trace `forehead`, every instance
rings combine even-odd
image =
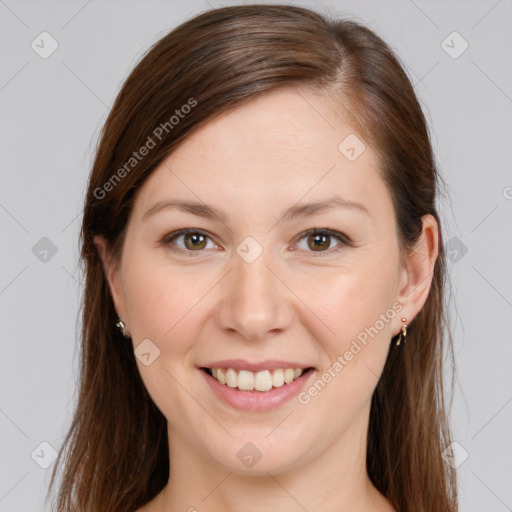
[[[390,206],[390,197],[378,170],[379,163],[375,153],[361,134],[356,134],[350,125],[335,112],[330,101],[321,95],[297,89],[286,88],[268,92],[211,120],[184,140],[150,176],[139,192],[138,207],[147,209],[154,203],[173,195],[183,199],[213,203],[224,209],[236,208],[238,212],[277,208],[300,201],[316,201],[337,193],[351,200],[367,203],[369,208],[382,209]]]

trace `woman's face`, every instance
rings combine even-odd
[[[392,337],[400,331],[402,316],[411,320],[421,306],[420,301],[409,304],[406,292],[408,273],[400,264],[392,198],[377,170],[379,163],[370,146],[335,114],[325,98],[308,92],[285,89],[268,93],[217,118],[186,139],[148,178],[137,194],[127,228],[120,266],[107,272],[116,308],[132,338],[140,373],[151,397],[168,420],[170,449],[206,464],[220,465],[235,472],[259,474],[289,470],[328,453],[357,458],[364,444],[371,396],[381,375]],[[283,383],[296,368],[309,369],[293,382]],[[203,370],[212,367],[217,379]],[[190,228],[190,235],[176,232]],[[170,206],[171,201],[189,206]]]

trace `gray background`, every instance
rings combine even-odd
[[[1,229],[0,274],[1,353],[0,364],[0,512],[44,510],[42,501],[50,477],[52,449],[60,446],[75,403],[77,318],[81,281],[77,265],[77,239],[83,194],[98,134],[123,80],[146,48],[183,20],[206,8],[233,4],[219,1],[143,1],[0,1],[0,225]],[[451,421],[456,447],[461,510],[471,512],[512,510],[512,395],[510,322],[512,318],[511,232],[512,206],[512,1],[348,1],[293,2],[365,22],[391,45],[405,63],[430,124],[437,160],[450,189],[450,196],[440,202],[450,254],[449,268],[454,287],[453,321],[457,372]],[[58,42],[58,49],[45,60],[30,45],[41,44],[41,32],[46,31]],[[470,46],[459,56],[465,42],[451,32],[456,31]]]

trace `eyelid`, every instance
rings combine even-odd
[[[347,246],[352,247],[353,243],[351,239],[343,233],[338,231],[327,228],[316,228],[316,227],[304,231],[297,236],[294,244],[297,243],[308,235],[325,234],[339,240],[341,246]],[[219,245],[209,233],[197,228],[185,228],[166,234],[161,240],[161,244],[165,246],[170,246],[172,241],[183,235],[190,234],[199,234],[204,236],[217,245]],[[334,249],[330,249],[326,251],[305,251],[311,253],[315,256],[319,256],[331,254],[338,252],[340,249],[339,247]],[[172,252],[186,253],[188,255],[204,252],[204,249],[195,251],[180,249],[182,248],[171,248]]]
[[[352,242],[348,236],[341,232],[327,228],[319,228],[315,227],[304,231],[297,236],[297,240],[300,240],[306,236],[306,235],[325,234],[335,237],[348,244]]]

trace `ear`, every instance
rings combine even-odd
[[[93,240],[102,261],[104,271],[108,284],[115,309],[120,319],[121,319],[127,324],[129,323],[129,319],[127,318],[127,314],[122,286],[122,282],[120,276],[120,266],[119,262],[114,260],[109,249],[107,240],[102,235],[96,235]]]
[[[399,316],[398,321],[403,317],[407,319],[407,323],[410,323],[416,316],[422,308],[426,301],[430,291],[435,264],[439,253],[439,227],[437,221],[432,215],[429,214],[422,217],[422,233],[416,245],[409,253],[400,277],[399,294],[398,301],[402,304],[403,308]],[[394,326],[395,334],[399,334],[402,324]]]

